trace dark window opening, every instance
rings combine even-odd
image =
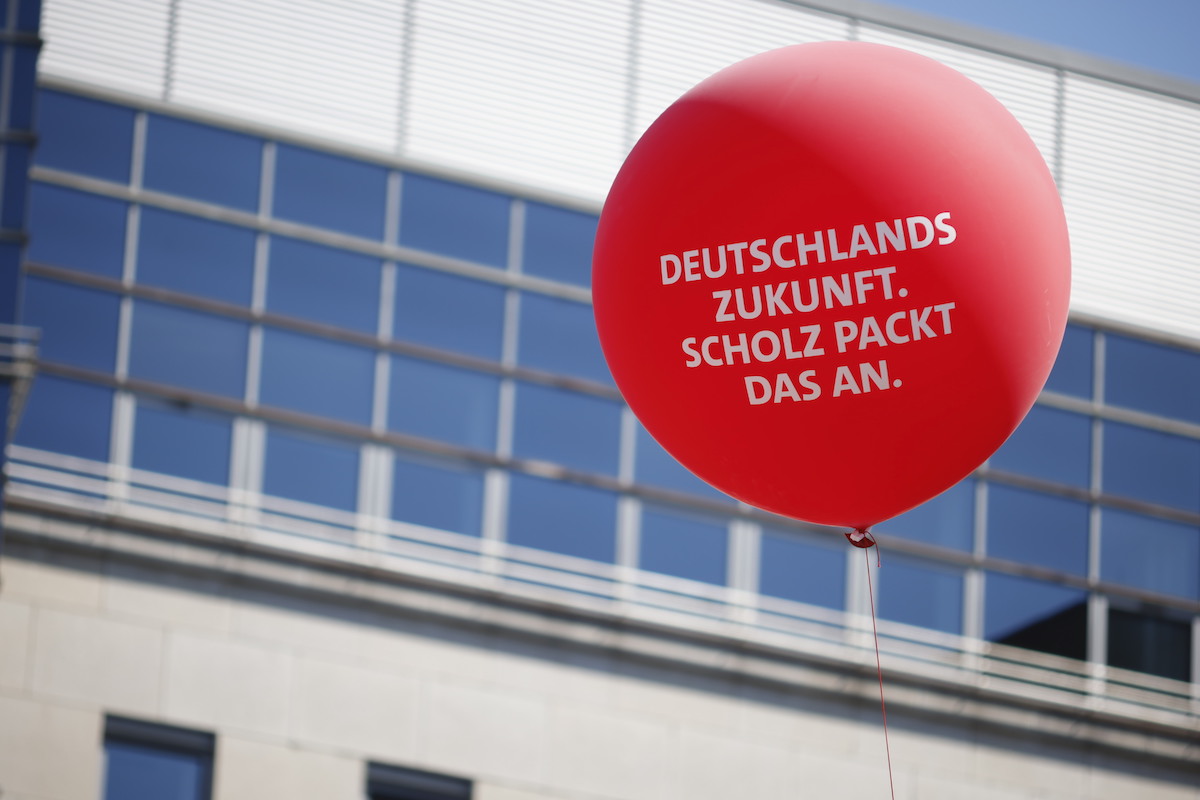
[[[1190,680],[1191,634],[1189,621],[1169,617],[1162,608],[1144,607],[1136,610],[1113,608],[1109,610],[1107,660],[1111,666],[1143,672],[1183,681]]]
[[[406,768],[373,763],[367,765],[367,795],[369,800],[469,800],[472,796],[472,783],[468,780]]]

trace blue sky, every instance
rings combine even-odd
[[[1200,82],[1200,0],[876,0],[882,3],[1072,49],[1156,72]]]

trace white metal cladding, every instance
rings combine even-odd
[[[706,77],[735,62],[767,50],[803,42],[846,39],[851,31],[848,18],[810,12],[775,3],[740,0],[707,0],[703,4],[684,0],[646,0],[640,4],[637,34],[632,126],[635,140],[671,102]]]
[[[43,3],[42,34],[46,41],[39,60],[39,70],[61,77],[71,78],[153,97],[161,96],[166,71],[169,0],[50,0]]]
[[[401,144],[405,155],[593,197],[603,197],[625,153],[622,131],[628,80],[630,8],[627,3],[565,3],[549,0],[504,3],[493,0],[466,0],[452,4],[416,3],[405,139]]]
[[[1057,141],[1058,77],[1056,71],[1048,67],[992,54],[942,41],[917,36],[873,25],[863,24],[858,31],[858,40],[899,47],[928,56],[959,71],[980,85],[1000,101],[1016,117],[1032,138],[1053,172],[1057,166]]]
[[[186,0],[177,4],[171,72],[164,88],[164,98],[184,104],[252,118],[284,127],[294,127],[369,147],[391,149],[399,117],[399,80],[403,55],[403,6],[386,0],[333,4],[322,0]]]
[[[1194,338],[1200,335],[1200,107],[1075,76],[1068,76],[1064,102],[1062,191],[1071,227],[1076,272],[1072,303],[1079,309]]]
[[[1073,239],[1076,311],[1200,341],[1200,275],[1196,259],[1200,222],[1200,106],[983,49],[772,0],[616,0],[600,3],[547,0],[459,0],[455,3],[373,0],[346,4],[309,0],[45,0],[41,69],[46,75],[105,87],[427,163],[600,202],[630,145],[666,105],[705,76],[747,55],[795,42],[852,38],[900,46],[928,55],[962,71],[998,97],[1025,126],[1060,180]]]

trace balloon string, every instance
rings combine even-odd
[[[877,673],[879,685],[881,710],[886,752],[887,756],[888,774],[892,800],[895,800],[895,793],[887,723],[886,706],[884,698],[884,688],[875,611],[875,605],[869,559],[867,548],[863,548],[864,558],[867,574],[870,601],[872,625],[877,666]]]

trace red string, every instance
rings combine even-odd
[[[879,642],[875,614],[875,605],[869,560],[867,553],[867,547],[863,547],[864,559],[867,573],[875,651],[877,663],[877,671],[880,693],[880,701],[888,768],[889,782],[892,800],[895,800],[895,793],[887,725],[886,706],[884,698],[884,688],[879,647]],[[870,542],[874,544],[873,537]],[[869,536],[864,530],[865,535]]]

